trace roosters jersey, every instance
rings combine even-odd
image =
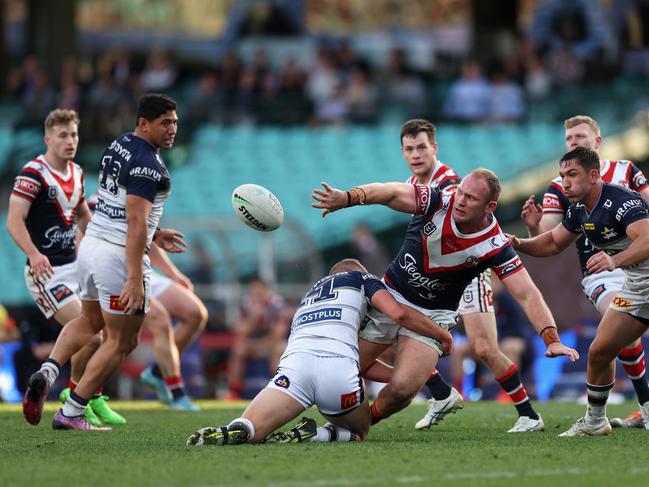
[[[459,184],[461,181],[461,177],[455,172],[453,168],[438,161],[436,162],[429,180],[424,184],[427,186],[434,186],[442,189]],[[417,184],[417,178],[415,175],[411,175],[406,182],[410,184]]]
[[[126,213],[126,195],[135,195],[146,199],[152,203],[152,209],[148,217],[147,247],[150,244],[163,212],[163,205],[170,193],[171,183],[169,173],[156,148],[144,139],[131,133],[127,133],[114,140],[104,152],[100,163],[98,195],[94,214],[85,234],[125,247],[127,230]]]
[[[372,297],[378,290],[385,290],[383,283],[374,275],[361,272],[347,272],[325,277],[316,283],[304,296],[293,318],[288,344],[283,356],[298,352],[306,352],[318,355],[337,355],[359,360],[358,341],[358,333],[367,311]]]
[[[397,256],[390,265],[385,275],[385,281],[412,303],[427,309],[438,309],[457,310],[463,292],[471,280],[487,269],[492,268],[498,277],[502,279],[522,269],[522,263],[494,218],[486,229],[466,236],[460,232],[451,216],[455,195],[452,188],[442,191],[436,188],[422,185],[413,185],[418,208],[408,227],[404,242]]]
[[[68,161],[66,171],[61,172],[53,168],[46,160],[44,156],[40,156],[26,164],[16,178],[11,195],[22,198],[32,203],[25,222],[28,232],[33,243],[42,254],[46,255],[53,266],[58,266],[73,262],[76,258],[76,222],[79,205],[84,201],[84,181],[82,169],[74,162]]]
[[[582,203],[577,203],[570,206],[567,211],[563,223],[566,229],[575,234],[580,233],[591,242],[597,251],[601,250],[610,255],[614,255],[628,248],[631,242],[626,233],[626,228],[631,224],[640,220],[649,218],[649,204],[636,192],[614,185],[605,183],[602,187],[602,193],[597,203],[590,213]],[[645,291],[649,286],[649,259],[639,263],[622,268],[627,275],[627,284],[633,291],[633,284],[639,285]]]
[[[604,182],[613,184],[640,192],[649,186],[647,180],[642,172],[630,161],[622,161],[602,160],[601,178]],[[565,196],[561,182],[561,177],[556,177],[550,184],[543,198],[543,213],[564,215],[571,204],[567,197]],[[586,267],[586,262],[598,250],[582,235],[576,243],[577,250],[583,275],[585,276],[589,274]]]

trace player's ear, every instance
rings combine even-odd
[[[495,201],[490,201],[485,209],[485,212],[490,214],[494,213],[495,210],[497,206],[497,202]]]

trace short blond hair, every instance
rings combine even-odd
[[[498,177],[494,171],[484,168],[477,168],[469,173],[469,175],[474,175],[484,180],[489,188],[489,193],[490,201],[498,201],[502,190],[501,184]]]
[[[78,126],[80,122],[79,116],[75,110],[61,109],[55,109],[50,112],[47,116],[44,123],[44,128],[46,132],[57,125],[65,125],[71,122],[73,122]]]
[[[351,272],[356,271],[367,272],[367,269],[356,259],[351,258],[347,258],[338,262],[330,269],[329,274],[330,275],[343,272]]]
[[[600,137],[601,135],[599,124],[591,117],[586,115],[579,115],[568,118],[564,123],[564,128],[567,129],[574,127],[578,125],[585,124],[589,126],[597,137]]]

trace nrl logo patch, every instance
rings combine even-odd
[[[48,190],[48,197],[51,199],[56,199],[56,198],[58,194],[58,189],[55,187],[49,187]]]

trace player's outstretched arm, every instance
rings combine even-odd
[[[518,251],[525,254],[538,257],[544,257],[556,255],[564,250],[577,240],[579,236],[568,231],[563,224],[560,223],[550,230],[531,238],[520,238],[512,235],[508,235],[513,248]]]
[[[568,356],[571,361],[575,361],[580,357],[577,351],[562,344],[558,335],[555,321],[549,309],[540,292],[525,269],[523,267],[521,270],[507,276],[502,281],[504,285],[521,307],[532,325],[544,341],[547,347],[545,355],[549,357],[555,357],[563,355]]]
[[[372,297],[371,302],[374,307],[386,315],[399,325],[413,332],[436,340],[441,343],[444,356],[451,354],[453,341],[450,332],[440,326],[435,322],[418,311],[410,307],[397,302],[387,290],[382,290],[376,292]]]
[[[371,183],[355,187],[345,191],[329,186],[326,182],[322,182],[322,189],[317,188],[313,190],[312,197],[317,203],[312,203],[312,207],[322,209],[322,217],[332,212],[345,208],[358,205],[375,204],[380,204],[401,212],[413,214],[416,210],[415,191],[413,185],[405,183]]]

